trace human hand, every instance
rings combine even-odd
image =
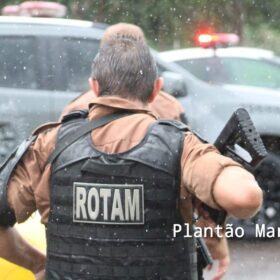
[[[227,256],[219,260],[218,261],[218,267],[216,272],[214,276],[211,280],[219,280],[223,278],[228,269],[230,262],[230,258],[227,254]],[[208,266],[207,269],[210,270],[214,267],[212,266]]]
[[[213,258],[218,262],[218,267],[215,266],[216,271],[215,274],[211,280],[219,280],[223,278],[230,264],[229,250],[226,238],[223,235],[223,238],[220,238],[214,234],[214,236],[204,236],[204,240],[205,240],[208,248]],[[196,224],[198,226],[202,228],[208,227],[212,227],[214,229],[217,225],[211,218],[208,212],[202,207],[202,203],[197,200],[195,204],[195,208],[200,218]],[[212,270],[213,266],[207,266],[208,270]]]
[[[43,253],[39,252],[37,252],[37,257],[36,261],[34,261],[32,269],[33,274],[34,273],[36,280],[44,280],[45,278],[45,271],[46,257]]]
[[[43,269],[37,273],[36,274],[35,276],[36,280],[45,280],[45,269]]]

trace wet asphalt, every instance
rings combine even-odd
[[[280,280],[280,238],[274,240],[260,241],[232,240],[229,242],[231,259],[231,264],[229,269],[226,275],[223,280]],[[205,280],[209,280],[212,279],[213,272],[205,274]]]

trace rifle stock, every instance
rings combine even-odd
[[[222,154],[229,157],[243,165],[247,170],[251,171],[266,157],[267,153],[261,138],[254,125],[252,121],[248,112],[242,108],[238,108],[233,114],[227,123],[214,143],[216,147],[220,152]],[[217,224],[222,225],[225,221],[227,212],[223,211],[220,211],[203,204],[203,208],[208,212],[210,216]]]
[[[248,112],[242,108],[238,108],[233,114],[225,126],[216,140],[214,144],[217,148],[222,154],[230,157],[242,164],[246,168],[250,170],[258,165],[261,161],[267,154],[267,152],[262,141],[262,140],[253,123]],[[236,151],[236,144],[242,148],[247,152],[250,157],[248,160],[245,155]]]

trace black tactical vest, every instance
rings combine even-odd
[[[96,149],[92,142],[90,132],[83,136],[63,150],[52,164],[51,209],[47,229],[47,262],[46,279],[89,280],[133,280],[156,279],[193,280],[197,279],[195,244],[193,239],[178,236],[173,238],[173,223],[183,223],[178,213],[178,194],[180,182],[180,160],[183,134],[179,127],[181,123],[160,121],[152,125],[142,142],[133,148],[123,153],[108,155]],[[79,119],[66,122],[60,129],[57,146],[63,137],[85,123],[90,122],[86,119]]]

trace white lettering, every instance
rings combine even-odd
[[[244,229],[241,227],[236,227],[235,231],[235,235],[237,238],[241,238],[244,237],[245,233]]]
[[[272,238],[279,237],[279,226],[277,229],[277,237],[276,234],[276,228],[269,226],[267,228],[265,224],[258,225],[260,224],[256,224],[255,227],[255,236],[258,238]]]
[[[115,189],[113,200],[111,216],[111,220],[114,221],[116,220],[116,216],[118,216],[120,220],[120,221],[124,221],[124,216],[122,206],[121,200],[120,191],[119,189]]]
[[[108,220],[108,198],[111,197],[111,189],[107,189],[101,188],[100,191],[100,197],[104,198],[103,199],[103,217],[105,221]]]
[[[144,208],[143,185],[115,184],[107,184],[91,183],[75,182],[73,186],[73,221],[76,222],[107,224],[144,224]]]
[[[266,236],[268,238],[275,238],[275,229],[272,227],[267,227],[267,231]]]
[[[233,225],[231,224],[226,224],[225,235],[226,238],[232,238],[234,237],[233,228],[232,229]]]
[[[222,230],[223,232],[223,227],[221,225],[217,225],[215,228],[215,235],[216,233],[217,237],[222,238],[223,237]]]
[[[207,226],[203,228],[203,236],[200,237],[208,237],[213,238],[214,234],[214,229],[210,226],[207,227]]]
[[[186,235],[185,233],[184,238],[191,237],[192,237],[190,230],[190,225],[188,223],[184,223],[185,227],[185,231]]]
[[[265,226],[263,223],[262,225],[256,224],[255,229],[255,234],[257,238],[264,238],[265,236]]]
[[[128,222],[131,218],[132,221],[139,221],[140,219],[140,204],[139,206],[140,198],[140,193],[139,189],[134,189],[133,192],[133,199],[131,196],[131,190],[129,189],[125,189],[125,218]]]
[[[94,220],[98,217],[99,213],[99,197],[98,192],[96,188],[91,188],[88,193],[88,200],[87,202],[88,212],[91,219]],[[94,202],[95,208],[95,210],[92,209],[92,201],[94,197],[95,204]]]
[[[177,235],[177,233],[181,232],[182,228],[183,227],[179,224],[173,224],[173,237],[175,238]]]
[[[201,238],[203,234],[202,233],[203,229],[199,227],[195,227],[194,229],[194,233],[193,236],[197,238]]]
[[[87,214],[85,205],[87,196],[86,197],[86,192],[85,188],[81,187],[77,187],[76,190],[76,217],[77,219],[87,219]],[[82,218],[81,218],[81,214],[82,214]]]

